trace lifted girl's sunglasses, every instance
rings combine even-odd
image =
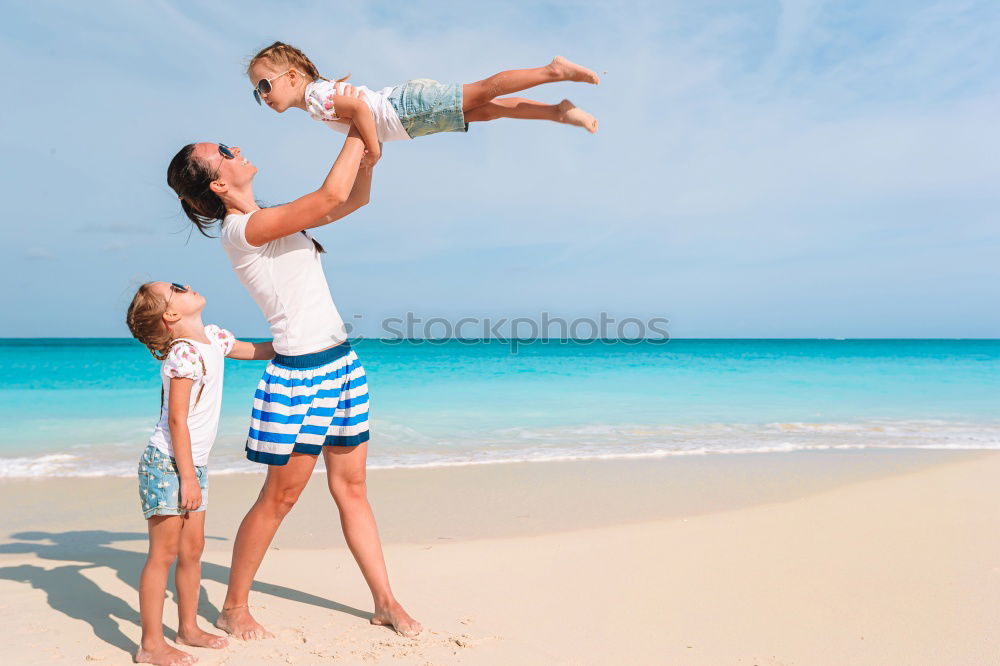
[[[259,80],[253,91],[253,96],[258,105],[262,105],[262,100],[260,96],[270,94],[272,90],[271,82],[289,73],[294,70],[290,69],[279,75],[269,79],[265,78]]]
[[[170,293],[166,301],[166,306],[169,307],[170,306],[170,302],[175,294],[180,293],[184,293],[188,292],[188,288],[181,284],[177,283],[170,283]]]

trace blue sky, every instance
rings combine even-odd
[[[294,110],[281,116],[253,104],[241,62],[275,38],[298,45],[331,77],[352,72],[352,81],[378,88],[421,77],[468,83],[503,69],[541,65],[558,53],[606,73],[599,87],[563,83],[528,91],[528,97],[555,102],[566,96],[601,119],[599,135],[544,122],[504,121],[474,125],[468,135],[439,135],[388,146],[376,173],[371,206],[315,234],[328,247],[325,269],[341,314],[371,336],[383,317],[539,317],[542,310],[563,317],[667,317],[673,337],[1000,337],[1000,158],[1000,5],[994,2],[634,2],[510,3],[390,2],[123,2],[7,4],[0,32],[7,93],[0,138],[6,218],[0,301],[4,336],[127,336],[122,317],[135,287],[148,278],[189,282],[209,297],[205,318],[246,337],[267,335],[266,323],[233,274],[217,241],[193,235],[164,179],[167,161],[186,142],[211,139],[240,146],[259,168],[255,194],[269,202],[285,202],[319,185],[343,139]]]

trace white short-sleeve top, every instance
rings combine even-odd
[[[376,91],[363,86],[354,86],[361,93],[361,97],[372,111],[378,140],[384,142],[410,139],[393,105],[388,98],[395,89],[395,85]],[[305,91],[305,99],[307,111],[312,118],[322,122],[336,131],[347,135],[351,127],[351,123],[339,118],[331,99],[331,95],[342,95],[346,83],[319,79],[307,85]]]
[[[275,352],[284,355],[300,355],[322,350],[345,341],[348,337],[345,325],[333,301],[318,252],[310,236],[305,233],[295,233],[271,241],[259,247],[251,245],[245,238],[246,226],[255,211],[240,215],[228,215],[223,222],[221,232],[222,245],[238,277],[269,322]]]
[[[187,378],[193,380],[190,398],[187,424],[190,437],[193,462],[196,466],[206,465],[217,434],[224,380],[224,358],[232,349],[235,339],[232,333],[215,325],[205,325],[204,332],[209,342],[205,343],[185,338],[173,345],[161,366],[161,382],[163,389],[163,400],[160,417],[149,443],[170,457],[175,457],[168,420],[171,378]]]

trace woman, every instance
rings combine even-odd
[[[268,465],[267,476],[257,500],[242,522],[235,541],[227,596],[216,626],[243,640],[263,638],[271,634],[252,617],[247,602],[252,581],[281,522],[294,505],[311,476],[320,454],[324,460],[329,488],[339,510],[344,536],[374,596],[373,624],[390,626],[405,637],[419,634],[422,625],[409,616],[392,595],[374,517],[366,496],[367,390],[364,371],[347,340],[346,328],[333,302],[319,258],[324,249],[304,230],[328,224],[353,212],[369,201],[371,170],[360,166],[365,151],[358,132],[353,129],[322,186],[288,204],[262,209],[256,204],[251,182],[258,169],[242,156],[240,149],[213,143],[188,144],[174,157],[168,169],[168,182],[180,199],[184,212],[204,235],[216,221],[221,221],[221,241],[234,269],[270,323],[276,356],[268,365],[256,391],[247,448],[247,458]]]

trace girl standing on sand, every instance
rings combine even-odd
[[[266,368],[255,395],[246,450],[249,459],[269,466],[259,497],[242,522],[235,541],[228,590],[217,626],[240,639],[258,639],[271,634],[251,616],[248,599],[251,583],[278,528],[308,482],[320,454],[324,460],[329,488],[338,508],[345,538],[373,594],[374,610],[371,623],[389,626],[405,637],[418,634],[422,626],[407,614],[391,592],[375,519],[367,499],[365,476],[368,433],[368,397],[364,369],[348,342],[346,329],[332,299],[320,259],[323,247],[305,232],[344,217],[369,202],[372,170],[361,165],[365,144],[353,128],[321,188],[284,205],[262,209],[256,204],[251,182],[258,170],[237,149],[214,143],[190,144],[181,149],[169,164],[167,181],[179,197],[184,212],[202,233],[221,220],[221,242],[238,276],[270,323],[276,355]]]
[[[193,656],[166,644],[162,621],[164,597],[170,566],[176,561],[176,594],[179,618],[176,642],[182,645],[220,649],[227,645],[226,638],[203,631],[197,624],[197,607],[201,581],[200,572],[208,489],[208,458],[217,433],[224,377],[224,357],[249,360],[270,358],[273,354],[271,343],[252,343],[236,340],[230,332],[215,325],[203,325],[201,317],[206,298],[188,286],[175,283],[151,282],[140,286],[127,312],[126,322],[133,336],[145,345],[161,364],[161,408],[159,421],[138,464],[140,502],[149,531],[149,553],[140,577],[139,598],[142,635],[135,662],[172,666],[196,662]]]

